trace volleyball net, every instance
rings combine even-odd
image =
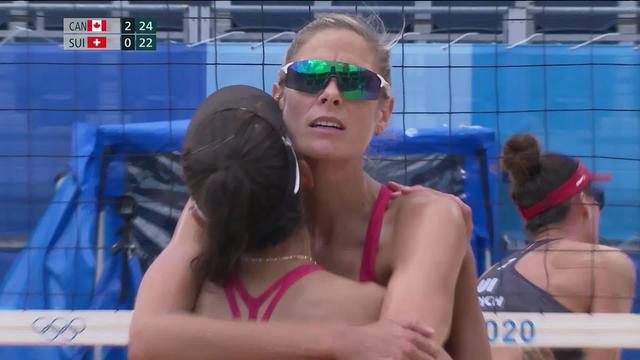
[[[600,224],[601,243],[624,250],[637,264],[640,258],[640,81],[639,8],[637,2],[484,2],[412,1],[158,2],[47,3],[14,1],[0,3],[0,107],[3,129],[0,133],[0,257],[0,344],[13,345],[123,346],[128,342],[127,329],[138,284],[146,268],[167,244],[187,196],[180,172],[179,151],[188,119],[204,97],[224,85],[248,84],[270,91],[292,36],[317,13],[332,12],[378,14],[387,27],[389,39],[400,38],[391,51],[392,85],[395,107],[387,132],[374,139],[366,155],[367,170],[378,180],[426,185],[461,196],[474,210],[474,229],[472,241],[479,272],[526,245],[523,224],[509,197],[510,184],[498,165],[500,145],[514,132],[530,132],[537,136],[545,149],[577,157],[592,171],[609,173],[613,180],[603,185],[608,199]],[[640,321],[635,314],[497,313],[485,313],[487,333],[495,346],[639,348]],[[155,49],[147,51],[64,51],[65,18],[154,20],[154,33]],[[635,290],[633,297],[633,313],[640,312]],[[47,357],[65,356],[52,351]],[[638,352],[626,352],[627,360]]]
[[[602,314],[485,313],[486,325],[489,338],[493,347],[522,347],[562,349],[567,348],[609,348],[640,349],[640,314]],[[26,310],[24,311],[0,311],[3,321],[0,327],[0,343],[4,346],[117,346],[122,347],[127,346],[132,311],[90,310],[67,311],[51,310]]]

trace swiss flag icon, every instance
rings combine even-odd
[[[90,19],[86,21],[88,22],[87,28],[89,32],[106,32],[106,20],[104,19]]]
[[[90,48],[106,48],[107,44],[107,40],[106,36],[98,36],[94,37],[91,36],[87,37],[87,47]]]

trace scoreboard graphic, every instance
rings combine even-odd
[[[156,19],[148,18],[64,18],[64,50],[156,50]]]

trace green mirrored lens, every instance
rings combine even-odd
[[[316,93],[320,91],[325,87],[332,76],[336,78],[339,87],[345,99],[352,100],[372,100],[378,98],[381,91],[380,84],[380,80],[377,74],[359,66],[352,64],[330,61],[312,59],[299,61],[292,64],[286,80],[286,84],[294,89],[311,93]]]

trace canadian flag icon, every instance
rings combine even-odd
[[[106,20],[104,19],[90,19],[86,22],[88,22],[87,28],[89,32],[106,32]]]

